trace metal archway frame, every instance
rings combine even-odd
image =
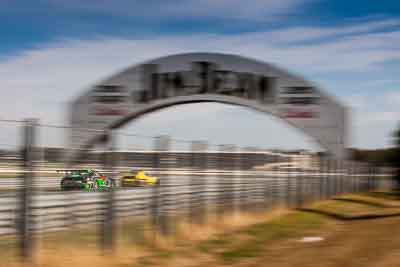
[[[201,53],[175,55],[161,58],[129,68],[105,80],[94,86],[71,105],[71,147],[78,149],[69,156],[73,158],[78,157],[81,150],[89,148],[104,137],[104,130],[118,128],[143,115],[160,109],[180,104],[206,102],[216,102],[237,105],[246,107],[269,114],[280,119],[311,137],[331,154],[335,158],[342,159],[346,157],[345,149],[347,138],[347,116],[346,108],[313,84],[295,75],[269,64],[233,55]]]

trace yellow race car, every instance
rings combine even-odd
[[[121,187],[135,187],[139,186],[156,185],[160,185],[160,180],[156,177],[147,175],[144,170],[140,170],[137,172],[131,171],[131,172],[123,174],[121,177]]]

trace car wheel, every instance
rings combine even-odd
[[[96,180],[93,184],[93,189],[95,192],[98,188],[98,185]]]

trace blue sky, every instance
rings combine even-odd
[[[390,134],[400,122],[400,3],[393,1],[284,0],[277,1],[255,0],[251,1],[229,0],[113,0],[41,0],[33,1],[11,0],[0,0],[0,34],[3,38],[0,44],[0,84],[2,92],[0,103],[1,118],[21,119],[30,116],[39,117],[43,122],[63,123],[66,116],[67,102],[98,80],[130,65],[152,58],[172,53],[202,51],[233,53],[271,62],[300,74],[317,83],[352,108],[352,146],[375,148],[391,145]],[[238,108],[210,104],[205,106],[180,107],[152,115],[129,126],[129,130],[151,135],[167,133],[182,139],[207,139],[214,142],[289,148],[310,147],[310,142],[270,117]],[[14,134],[3,134],[0,138],[0,145],[16,142]],[[60,144],[59,134],[46,133],[50,144]],[[132,145],[140,146],[142,141],[131,139]],[[240,125],[230,120],[238,117],[242,118]],[[244,138],[244,128],[253,130]],[[183,110],[190,115],[181,116]],[[221,120],[227,122],[221,127]]]

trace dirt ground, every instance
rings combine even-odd
[[[323,241],[310,243],[303,243],[296,240],[286,240],[270,245],[266,247],[263,256],[246,264],[240,264],[240,266],[277,266],[281,267],[292,266],[300,266],[351,267],[392,267],[396,267],[400,266],[400,217],[394,217],[390,218],[385,218],[353,221],[337,222],[335,226],[329,228],[329,232],[321,231],[319,235],[325,238]]]
[[[193,247],[182,245],[182,248],[164,255],[160,260],[154,259],[143,262],[135,266],[233,266],[248,267],[264,266],[275,267],[303,266],[346,267],[400,267],[400,216],[371,219],[342,220],[325,215],[321,215],[311,212],[296,212],[292,214],[286,214],[271,222],[249,226],[239,231],[224,234],[219,238],[206,242],[207,246]],[[336,212],[366,213],[370,212],[378,214],[392,209],[393,202],[381,201],[379,211],[374,200],[366,199],[374,205],[367,205],[365,199],[360,203],[353,203],[339,200],[334,206],[328,201],[326,205]],[[323,239],[315,242],[302,242],[303,237],[319,237]]]

